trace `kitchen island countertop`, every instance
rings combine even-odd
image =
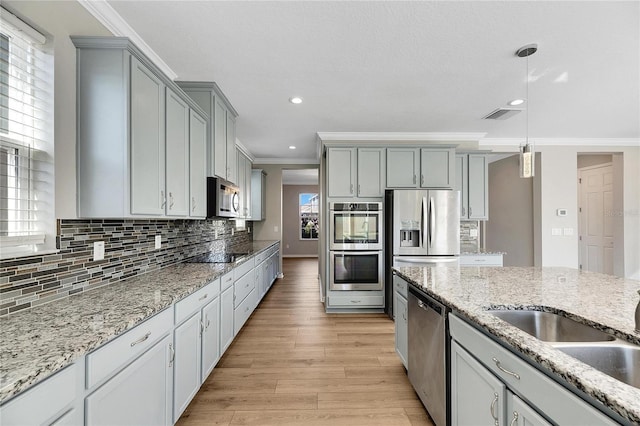
[[[633,423],[640,423],[640,389],[625,384],[561,352],[550,345],[503,321],[486,311],[490,309],[533,309],[567,313],[581,321],[635,344],[640,344],[640,335],[634,331],[634,312],[639,298],[640,282],[597,273],[585,272],[568,268],[546,267],[511,267],[489,268],[441,267],[436,268],[400,267],[394,269],[399,276],[469,320],[524,357],[548,372],[559,381],[576,387]]]
[[[94,349],[137,325],[218,278],[279,241],[255,241],[250,245],[233,247],[231,251],[238,253],[247,253],[247,256],[234,263],[180,263],[98,288],[22,312],[0,318],[0,404],[8,399],[65,367]]]

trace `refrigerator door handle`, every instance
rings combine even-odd
[[[433,235],[435,231],[435,209],[433,205],[433,201],[434,201],[433,197],[430,197],[429,212],[429,246],[431,249],[432,245],[432,241]]]
[[[422,199],[421,208],[420,223],[421,221],[420,238],[420,247],[424,248],[425,223],[426,220],[425,211],[426,198],[424,196]]]

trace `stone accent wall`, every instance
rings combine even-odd
[[[246,222],[246,228],[236,229],[236,222],[232,220],[58,220],[57,253],[7,259],[0,262],[0,317],[88,290],[180,262],[186,258],[209,251],[220,252],[233,252],[235,246],[247,245],[252,239],[252,222]],[[93,262],[93,243],[97,241],[105,241],[105,259]],[[162,249],[154,249],[156,235],[162,235]]]

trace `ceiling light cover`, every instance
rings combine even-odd
[[[295,96],[289,99],[290,102],[294,104],[301,104],[302,102],[302,98]]]
[[[296,148],[297,147],[292,145],[288,147],[290,150],[295,150]]]
[[[516,99],[509,102],[508,105],[513,106],[515,106],[520,105],[524,103],[524,100],[522,99]]]

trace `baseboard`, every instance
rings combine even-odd
[[[318,255],[306,254],[299,255],[291,254],[287,255],[283,254],[282,257],[285,258],[318,258]]]

